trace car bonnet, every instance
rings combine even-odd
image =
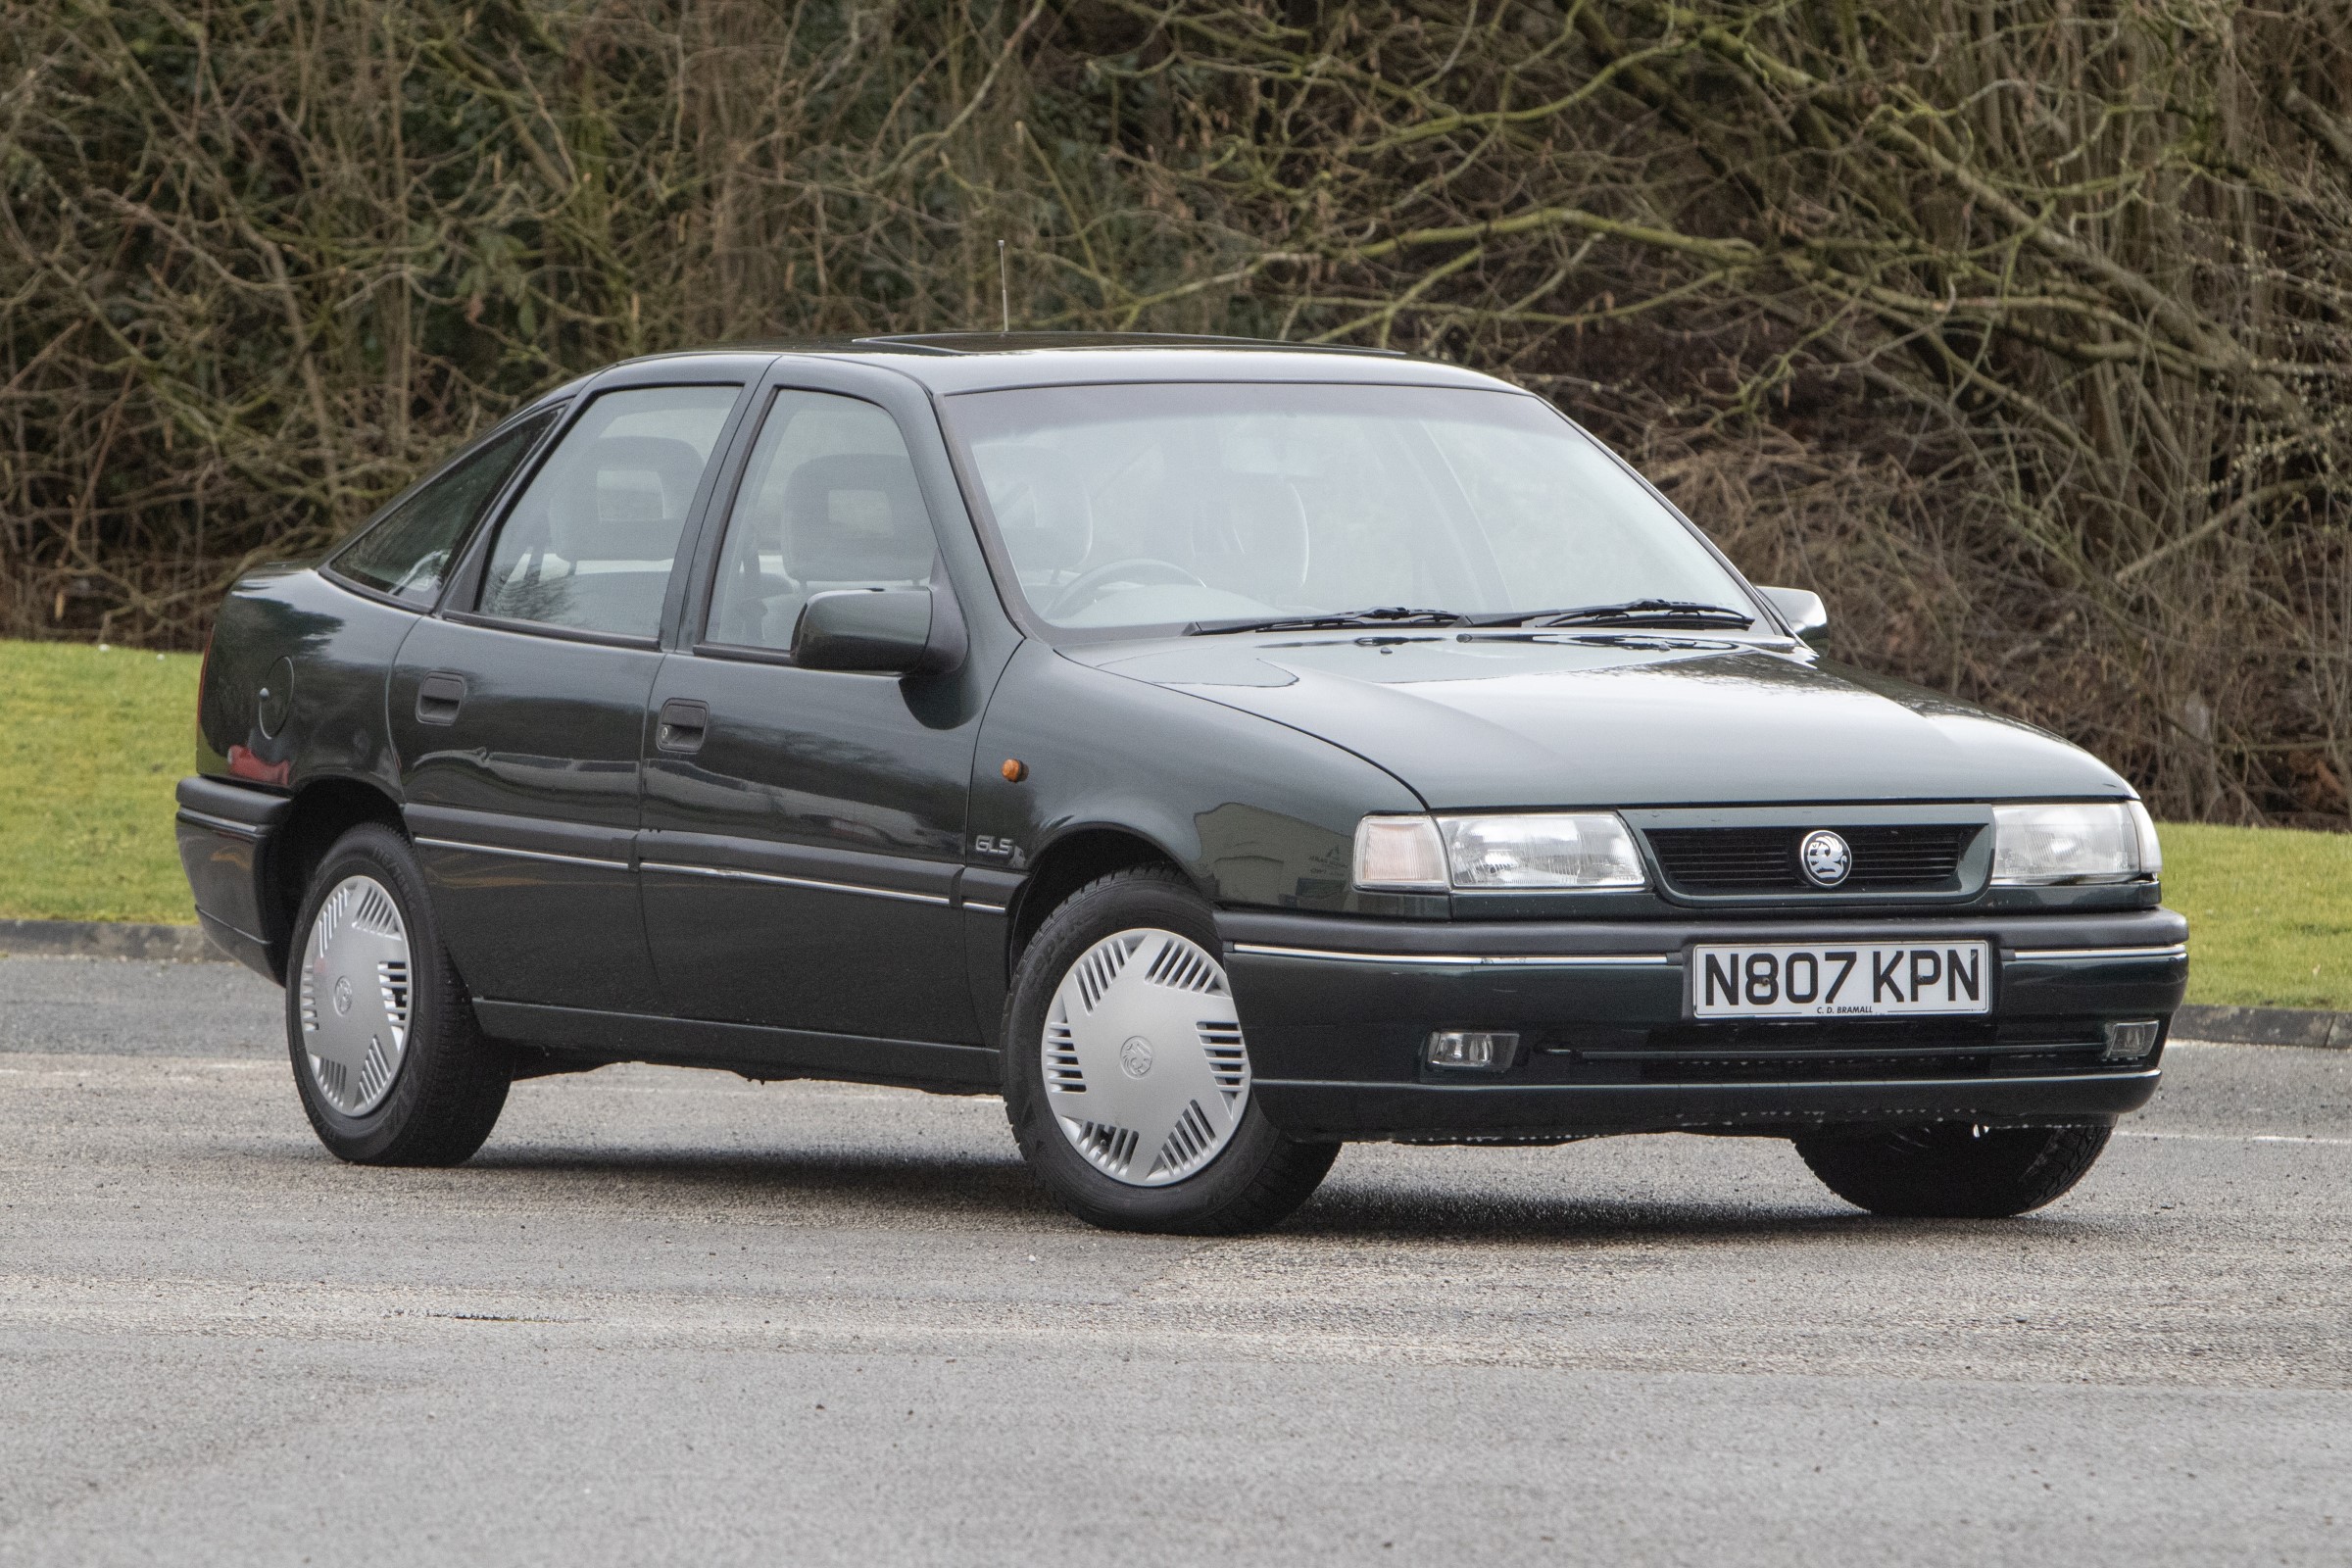
[[[1064,648],[1065,655],[1114,674],[1178,690],[1321,737],[1384,766],[1438,809],[1771,803],[1934,801],[2128,796],[2130,786],[2092,757],[2049,733],[1916,687],[1821,662],[1809,653],[1701,637],[1439,632],[1094,644]]]

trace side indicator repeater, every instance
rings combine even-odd
[[[1029,773],[1028,764],[1016,759],[1006,759],[1002,764],[1000,770],[1002,775],[1006,781],[1017,784],[1025,780]]]

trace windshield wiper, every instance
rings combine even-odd
[[[1185,628],[1185,635],[1210,635],[1248,632],[1339,629],[1371,625],[1409,625],[1453,626],[1473,623],[1471,617],[1453,612],[1400,607],[1380,607],[1311,615],[1236,620],[1194,621]]]
[[[1479,626],[1542,626],[1649,624],[1691,624],[1746,627],[1754,624],[1755,616],[1729,607],[1704,603],[1652,598],[1552,611],[1515,612],[1501,614],[1468,617],[1468,623]]]

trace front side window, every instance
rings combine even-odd
[[[691,501],[740,390],[737,386],[682,386],[619,390],[599,395],[563,437],[512,508],[493,547],[478,609],[485,615],[604,633],[651,637],[659,632],[662,603]]]
[[[499,429],[475,449],[398,502],[388,513],[330,561],[334,570],[347,578],[417,606],[430,606],[438,596],[456,551],[510,475],[559,415],[551,409]]]
[[[1156,383],[1022,389],[950,397],[950,423],[970,452],[1023,597],[1044,621],[1062,627],[1133,627],[1343,613],[1379,606],[1429,609],[1469,615],[1564,610],[1652,598],[1713,604],[1744,612],[1751,601],[1710,550],[1613,457],[1538,398],[1503,391],[1397,386]]]
[[[894,420],[880,407],[845,396],[786,389],[778,393],[763,421],[729,517],[708,622],[709,642],[780,651],[791,648],[801,610],[810,595],[833,589],[928,587],[936,559],[936,540],[907,448]]]

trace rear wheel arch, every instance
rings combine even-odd
[[[467,1159],[492,1132],[516,1067],[512,1047],[484,1037],[445,948],[411,840],[398,827],[372,818],[342,829],[309,875],[310,886],[298,906],[284,1005],[289,1054],[306,1114],[323,1144],[340,1158],[367,1164],[448,1165]],[[331,902],[336,918],[322,918]]]
[[[271,841],[265,875],[271,939],[270,954],[274,974],[283,983],[296,936],[291,928],[308,893],[312,873],[341,837],[361,823],[375,822],[405,836],[407,831],[398,804],[381,787],[349,777],[327,777],[306,784],[294,794],[290,809]]]

